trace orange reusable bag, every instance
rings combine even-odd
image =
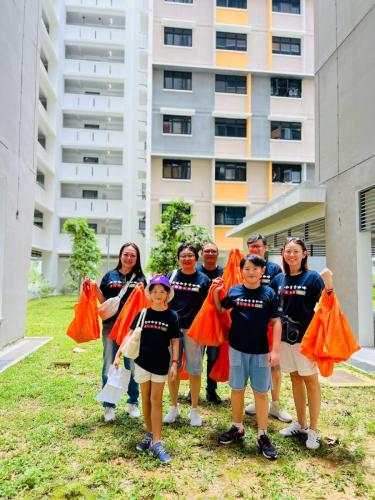
[[[150,307],[151,303],[147,299],[144,293],[144,287],[143,283],[139,283],[134,288],[123,307],[110,333],[109,338],[116,341],[119,346],[128,333],[132,323],[137,314],[144,308]]]
[[[230,316],[228,311],[221,314],[217,312],[213,297],[213,291],[219,286],[213,282],[209,290],[208,295],[203,303],[201,308],[192,323],[188,331],[188,335],[201,345],[214,346],[219,346],[227,339],[231,322]],[[220,300],[226,296],[226,292],[225,288],[220,291],[219,296]]]
[[[235,285],[243,283],[241,272],[239,266],[240,262],[244,255],[237,249],[233,249],[229,252],[226,265],[224,269],[223,276],[223,280],[227,288],[228,289]]]
[[[82,285],[82,290],[78,302],[74,307],[74,318],[71,322],[67,330],[66,334],[79,344],[100,338],[100,332],[97,309],[97,297],[95,285],[89,281],[85,281]]]
[[[189,380],[189,374],[186,370],[186,360],[185,351],[183,351],[182,358],[181,368],[179,370],[179,379],[182,380]]]
[[[324,288],[319,302],[318,307],[310,324],[302,340],[301,347],[301,353],[316,363],[322,376],[329,376],[333,373],[334,363],[344,362],[355,352],[361,347],[356,341],[349,324],[340,307],[337,297],[333,290],[330,295]]]

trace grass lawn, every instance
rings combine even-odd
[[[100,388],[101,356],[101,341],[83,345],[84,353],[72,353],[75,344],[64,334],[71,316],[75,297],[67,296],[30,301],[28,306],[27,335],[36,336],[51,335],[54,339],[37,352],[0,375],[0,498],[132,498],[228,498],[305,499],[316,498],[345,499],[357,497],[374,498],[375,419],[374,414],[375,387],[335,388],[324,385],[321,424],[321,436],[334,435],[340,439],[340,445],[331,447],[324,443],[318,451],[308,451],[300,440],[282,438],[277,432],[284,425],[274,419],[269,423],[270,434],[279,451],[279,460],[270,462],[257,454],[255,418],[245,417],[246,437],[242,445],[221,446],[217,442],[217,433],[227,429],[231,422],[228,385],[221,383],[219,391],[225,402],[218,408],[202,402],[202,411],[205,420],[203,428],[191,428],[187,422],[188,406],[182,404],[182,417],[177,425],[164,428],[164,442],[172,457],[171,465],[159,465],[150,455],[137,453],[134,446],[143,436],[142,422],[129,419],[125,414],[125,403],[119,405],[116,424],[105,424],[102,419],[102,408],[94,399]],[[289,381],[285,376],[282,393],[286,408],[294,414]],[[55,368],[53,361],[71,360],[71,368]],[[184,382],[181,393],[187,393],[187,387]],[[168,396],[165,390],[165,408],[168,404]]]

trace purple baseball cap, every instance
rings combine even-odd
[[[169,302],[173,299],[174,295],[174,291],[168,278],[161,274],[157,274],[152,277],[147,285],[145,289],[145,294],[148,300],[151,300],[150,291],[150,286],[153,285],[162,285],[167,288],[168,288],[169,292],[167,302]]]

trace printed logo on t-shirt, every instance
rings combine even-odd
[[[263,301],[261,300],[250,299],[236,298],[235,301],[237,306],[241,307],[254,308],[263,308]]]
[[[178,282],[174,281],[172,284],[172,287],[176,290],[180,290],[192,292],[200,292],[201,286],[198,284],[192,283]]]
[[[165,332],[168,330],[168,323],[161,322],[159,321],[149,320],[145,320],[143,328],[152,329]]]
[[[125,282],[119,280],[117,281],[111,281],[108,286],[108,288],[121,288],[124,286]],[[135,287],[137,283],[135,282],[130,282],[128,286],[128,288],[133,288]]]
[[[306,286],[298,285],[289,285],[285,286],[284,287],[284,295],[298,295],[305,296],[306,294],[307,288]],[[279,286],[278,289],[278,295],[282,294],[281,293],[281,286]]]
[[[271,275],[268,275],[264,274],[261,278],[261,284],[269,284],[271,281]]]

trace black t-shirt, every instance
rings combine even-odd
[[[227,309],[232,308],[231,315],[232,322],[229,334],[229,343],[231,347],[244,353],[255,354],[263,354],[269,352],[269,347],[267,334],[268,328],[268,324],[271,318],[276,318],[280,316],[278,309],[277,298],[275,293],[270,287],[262,285],[255,289],[251,289],[247,288],[243,285],[237,285],[230,288],[226,297],[221,301],[222,307]]]
[[[158,375],[167,375],[170,362],[170,355],[169,348],[171,339],[175,338],[179,338],[180,333],[178,316],[176,312],[170,309],[162,311],[158,311],[148,308],[146,314],[141,336],[140,347],[140,354],[134,361],[145,370]],[[140,313],[138,313],[131,326],[131,329],[135,329]]]
[[[180,324],[180,328],[188,329],[199,311],[207,295],[210,284],[210,282],[207,276],[201,272],[197,271],[192,274],[185,274],[180,270],[178,270],[173,280],[172,284],[175,294],[173,299],[169,304],[171,308],[176,311],[179,317]],[[170,271],[167,276],[169,278],[173,275]]]
[[[113,269],[105,274],[101,281],[100,288],[106,300],[110,298],[116,297],[119,293],[122,287],[131,279],[133,272],[131,272],[125,275],[116,269]],[[120,313],[123,306],[138,282],[142,282],[146,286],[146,282],[145,278],[141,277],[142,278],[133,278],[125,294],[122,298],[120,302],[119,308],[116,314],[106,320],[102,323],[109,323],[115,321]]]
[[[306,330],[314,315],[314,309],[324,287],[324,283],[319,274],[315,271],[307,271],[295,276],[287,276],[283,274],[277,275],[272,281],[270,285],[275,291],[280,299],[281,288],[283,288],[284,302],[283,309],[283,313],[292,319],[301,323],[300,335],[298,336],[297,343],[301,341]],[[285,276],[285,281],[283,286],[283,279]]]
[[[213,270],[209,270],[205,268],[204,268],[203,264],[199,263],[196,267],[196,270],[203,273],[209,278],[210,282],[212,282],[215,278],[220,277],[223,275],[223,271],[224,271],[223,267],[219,265]]]
[[[270,285],[271,282],[274,277],[283,272],[280,266],[276,263],[267,260],[266,265],[266,269],[264,274],[262,275],[261,280],[261,284],[266,285]]]

